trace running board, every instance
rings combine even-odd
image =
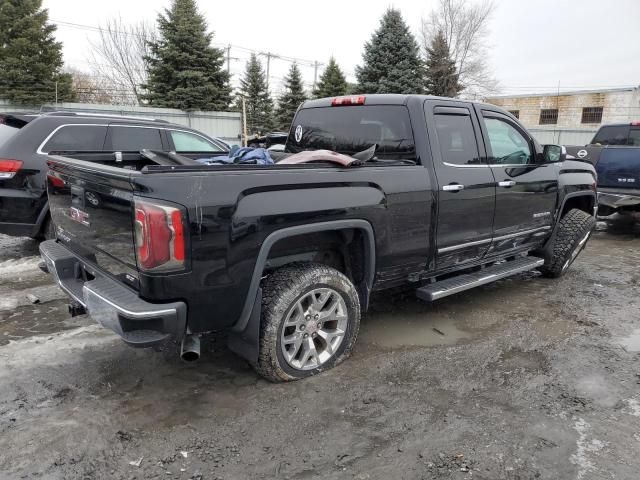
[[[540,258],[528,256],[530,257],[522,257],[490,266],[476,272],[465,274],[450,278],[427,285],[416,290],[416,294],[419,299],[427,301],[432,301],[485,284],[526,271],[532,270],[544,264],[544,260]]]

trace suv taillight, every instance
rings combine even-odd
[[[134,221],[137,263],[140,269],[146,271],[157,271],[180,270],[185,268],[185,216],[180,208],[135,199],[135,217]]]
[[[9,179],[13,178],[18,171],[22,168],[23,162],[20,160],[0,159],[0,179]]]

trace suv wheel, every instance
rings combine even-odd
[[[300,263],[283,267],[269,276],[263,287],[263,295],[259,359],[255,367],[258,373],[267,379],[275,382],[296,380],[316,374],[334,367],[349,356],[358,333],[360,322],[360,305],[356,289],[349,279],[337,270],[320,264]]]
[[[560,220],[553,247],[553,255],[549,262],[539,269],[546,277],[556,278],[562,276],[584,248],[596,224],[596,219],[592,216],[585,212],[577,209],[572,209]]]

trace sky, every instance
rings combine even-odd
[[[537,93],[546,91],[611,88],[640,85],[640,0],[495,0],[496,8],[488,26],[488,62],[503,94]],[[213,32],[216,46],[231,45],[231,71],[236,85],[251,51],[276,54],[288,58],[297,58],[308,88],[313,84],[315,61],[319,62],[318,75],[332,54],[351,80],[355,81],[355,67],[361,63],[363,46],[377,27],[381,17],[390,5],[399,10],[418,39],[422,20],[436,5],[438,0],[323,0],[319,2],[283,0],[269,2],[244,0],[224,1],[199,0],[199,6]],[[95,28],[104,24],[105,19],[120,15],[126,22],[155,21],[159,12],[169,5],[169,0],[44,0],[43,5],[49,9],[50,20],[58,25],[56,36],[62,43],[66,64],[88,72],[92,70],[90,44],[99,37]],[[290,64],[290,60],[272,58],[270,68],[270,87],[277,95]]]

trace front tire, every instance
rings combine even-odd
[[[359,299],[356,289],[350,280],[340,272],[325,265],[308,263],[299,263],[283,267],[269,276],[263,287],[262,313],[259,357],[255,368],[260,375],[273,382],[298,380],[332,368],[346,359],[350,354],[358,334],[361,316]]]
[[[560,220],[553,246],[553,253],[551,258],[540,270],[545,277],[556,278],[562,276],[584,248],[596,224],[596,219],[584,211],[576,209],[572,209]]]

